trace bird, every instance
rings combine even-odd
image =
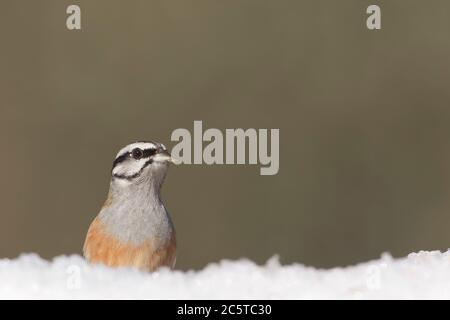
[[[176,163],[165,146],[161,143],[149,141],[132,143],[122,148],[117,154],[112,166],[110,186],[107,198],[98,214],[89,226],[83,248],[83,254],[88,263],[101,264],[111,267],[130,267],[143,271],[152,272],[162,267],[174,268],[176,261],[176,238],[174,225],[168,212],[161,199],[160,191],[170,163]]]

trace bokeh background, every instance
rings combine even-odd
[[[198,269],[213,261],[246,257],[261,263],[278,253],[283,263],[299,262],[318,267],[342,266],[377,258],[385,251],[399,257],[418,250],[447,249],[450,245],[450,39],[450,1],[274,0],[213,1],[209,0],[115,0],[73,1],[51,0],[32,1],[2,0],[0,4],[0,257],[14,257],[24,252],[35,252],[46,258],[62,254],[81,253],[86,230],[101,206],[108,191],[111,164],[118,149],[135,140],[157,140],[173,147],[169,137],[175,128],[192,128],[194,120],[202,120],[205,128],[280,128],[280,170],[277,176],[259,176],[259,166],[180,166],[171,168],[162,193],[176,226],[178,239],[178,269]],[[366,7],[372,3],[382,6],[382,31],[369,31],[366,27]],[[82,11],[82,31],[68,31],[65,26],[67,5],[79,4]]]

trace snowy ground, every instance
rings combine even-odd
[[[19,298],[34,299],[38,298],[49,299],[184,299],[380,299],[432,299],[450,299],[450,250],[444,253],[438,251],[413,253],[406,258],[394,259],[385,254],[381,259],[351,267],[320,270],[298,264],[281,266],[276,258],[272,258],[264,266],[259,266],[248,260],[226,261],[210,264],[200,271],[181,272],[164,269],[151,275],[128,269],[110,269],[105,267],[87,265],[80,256],[58,257],[51,262],[44,260],[33,254],[24,255],[14,260],[6,259],[0,260],[0,299],[12,299]]]

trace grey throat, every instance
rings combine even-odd
[[[167,168],[167,164],[162,164],[156,163],[144,169],[139,177],[130,181],[119,179],[112,177],[110,185],[108,204],[103,208],[99,214],[99,218],[107,233],[122,242],[135,245],[139,245],[151,239],[155,248],[165,245],[169,241],[174,229],[171,219],[160,197],[160,190],[166,174]]]

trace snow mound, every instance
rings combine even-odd
[[[450,250],[444,253],[438,251],[413,253],[404,258],[394,259],[386,253],[380,259],[350,267],[321,270],[299,264],[281,266],[277,257],[271,258],[265,265],[260,266],[248,260],[226,261],[210,264],[200,271],[192,271],[184,272],[165,269],[149,274],[130,269],[113,269],[98,265],[89,265],[79,255],[55,257],[51,262],[42,259],[34,254],[22,255],[16,259],[0,259],[0,299],[188,299],[450,299]]]

